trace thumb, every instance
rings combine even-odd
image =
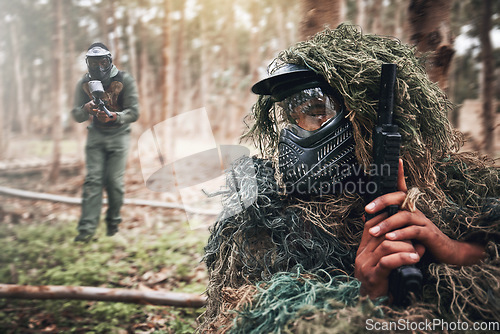
[[[399,158],[398,171],[397,187],[399,191],[407,192],[407,187],[404,174],[403,160]]]

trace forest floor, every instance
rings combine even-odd
[[[0,283],[28,285],[68,285],[181,292],[203,294],[208,282],[207,271],[202,261],[203,249],[209,237],[208,226],[215,221],[215,215],[188,215],[183,209],[170,209],[131,205],[125,205],[122,209],[123,221],[117,236],[105,237],[105,224],[101,220],[96,236],[97,240],[87,244],[75,243],[76,229],[81,206],[40,200],[15,198],[0,194]],[[52,300],[17,300],[0,298],[0,333],[193,333],[203,309],[195,309],[90,301]],[[0,162],[0,186],[72,197],[80,197],[85,173],[84,166],[71,166],[61,172],[57,182],[48,182],[48,167],[29,173],[24,172],[22,167],[2,170],[2,165],[30,165],[30,161],[50,161],[51,145],[49,140],[31,139],[27,140],[15,140],[9,144],[9,151]],[[182,204],[182,197],[178,191],[155,192],[146,187],[138,157],[132,152],[126,172],[125,198]],[[77,161],[78,143],[67,140],[62,144],[62,158],[71,161]],[[193,219],[202,222],[193,225]],[[466,148],[475,149],[470,143]],[[496,156],[500,158],[500,146]],[[103,215],[106,208],[105,204],[102,210]]]
[[[203,294],[207,284],[207,272],[202,260],[204,247],[208,239],[208,226],[217,217],[200,215],[196,218],[206,223],[200,228],[193,229],[185,212],[181,209],[171,209],[126,205],[122,209],[122,221],[118,234],[112,237],[105,236],[105,224],[101,219],[95,240],[89,243],[75,243],[76,229],[81,206],[39,200],[23,199],[0,195],[0,283],[28,285],[69,285],[180,292]],[[197,319],[204,309],[195,309],[92,301],[0,299],[0,333],[191,333],[195,331]],[[84,178],[84,167],[62,171],[56,183],[47,182],[48,170],[25,175],[20,171],[13,173],[0,173],[0,186],[74,197],[80,197]],[[139,164],[131,162],[126,170],[126,198],[142,199],[177,203],[182,202],[176,192],[155,193],[146,188]],[[20,152],[27,148],[17,147]],[[103,215],[106,208],[105,204],[102,210]]]

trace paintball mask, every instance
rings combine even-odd
[[[251,88],[254,93],[264,95],[271,95],[275,102],[275,108],[281,109],[281,114],[287,118],[289,123],[280,133],[278,147],[279,154],[278,167],[287,192],[297,196],[324,195],[340,193],[344,191],[357,192],[354,180],[357,163],[354,151],[353,127],[351,123],[346,117],[346,112],[342,97],[319,75],[308,69],[292,64],[285,64],[267,78],[259,82]]]
[[[100,80],[105,85],[109,84],[111,70],[112,66],[112,59],[110,51],[101,43],[96,43],[91,46],[86,54],[86,62],[90,77],[93,80]]]

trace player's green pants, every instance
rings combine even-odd
[[[100,219],[103,193],[105,189],[108,197],[108,207],[106,215],[106,221],[108,229],[115,227],[121,222],[120,210],[123,203],[124,193],[124,177],[127,157],[130,141],[130,128],[116,130],[110,133],[104,133],[90,126],[85,149],[86,155],[86,165],[87,173],[83,187],[82,204],[82,211],[80,220],[78,224],[78,231],[82,234],[94,234],[97,228]]]

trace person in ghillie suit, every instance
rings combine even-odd
[[[252,123],[244,137],[253,139],[260,149],[262,157],[240,158],[227,174],[227,191],[223,197],[224,211],[212,227],[204,258],[209,272],[207,308],[199,331],[205,333],[363,333],[373,328],[386,332],[417,328],[416,332],[443,332],[472,327],[474,322],[491,322],[500,320],[500,250],[498,243],[500,233],[499,169],[494,167],[491,160],[473,153],[458,152],[463,137],[451,127],[447,117],[453,106],[437,85],[429,81],[423,68],[423,59],[415,57],[415,49],[392,38],[361,33],[357,27],[344,24],[333,30],[328,29],[280,53],[270,66],[270,76],[252,87],[259,96],[250,116]],[[366,186],[372,163],[372,133],[376,119],[381,67],[382,63],[394,63],[398,67],[395,88],[394,118],[402,137],[397,191],[373,199],[368,196]],[[403,265],[414,265],[422,272],[422,295],[408,306],[395,306],[388,290],[388,273]],[[367,220],[366,213],[375,214],[388,205],[399,205],[399,212],[389,218],[384,213]],[[317,172],[308,162],[320,159],[323,166],[338,166]],[[315,186],[315,180],[329,180],[333,190]],[[314,155],[305,155],[313,146],[322,148]],[[248,164],[253,166],[254,173],[248,173]]]

